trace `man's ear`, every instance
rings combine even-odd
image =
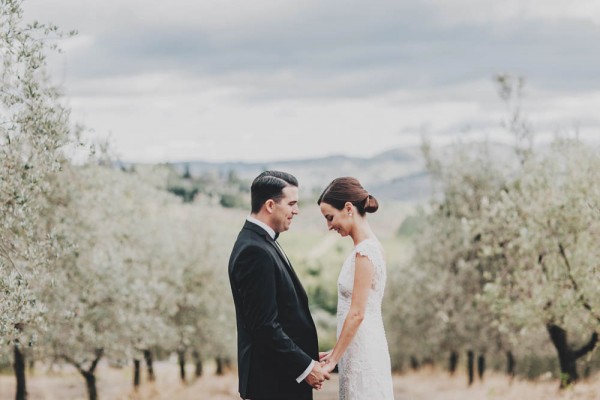
[[[265,203],[265,208],[268,213],[272,213],[275,203],[273,199],[268,199]]]

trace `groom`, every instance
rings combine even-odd
[[[312,400],[312,388],[320,389],[325,379],[329,379],[329,374],[323,370],[318,362],[317,332],[309,310],[307,296],[288,259],[276,240],[279,234],[289,229],[293,217],[298,214],[298,183],[295,177],[288,173],[277,171],[265,171],[255,178],[251,187],[251,211],[234,245],[229,262],[229,276],[236,312],[238,340],[238,359],[239,391],[242,399],[259,400]]]

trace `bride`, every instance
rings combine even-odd
[[[350,177],[341,177],[332,181],[322,193],[317,202],[330,230],[336,230],[342,237],[350,236],[354,243],[354,248],[344,263],[338,279],[337,342],[331,351],[320,354],[320,361],[329,373],[338,365],[340,381],[339,400],[393,400],[393,391],[390,360],[381,312],[381,305],[386,279],[386,267],[382,247],[367,222],[365,214],[377,211],[379,202],[361,186],[357,179]]]

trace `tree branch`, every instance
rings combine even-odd
[[[559,251],[567,269],[569,279],[571,282],[575,291],[578,295],[579,300],[585,309],[587,309],[592,316],[600,323],[600,316],[594,312],[592,307],[583,294],[579,291],[579,286],[573,276],[571,266],[565,250],[562,243],[558,243]]]
[[[88,370],[89,373],[93,373],[98,363],[102,357],[103,355],[104,350],[101,348],[100,349],[96,349],[95,352],[96,357]]]
[[[598,341],[598,333],[594,332],[591,337],[588,343],[583,346],[579,349],[574,351],[574,355],[575,359],[579,359],[580,358],[595,348]]]
[[[64,354],[59,354],[58,357],[64,359],[67,363],[71,364],[77,368],[80,373],[85,375],[85,371],[86,372],[83,368],[82,365],[69,356]]]

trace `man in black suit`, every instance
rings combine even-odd
[[[319,390],[325,379],[329,379],[329,374],[323,371],[318,361],[318,348],[316,328],[309,311],[307,295],[284,252],[276,241],[277,236],[288,229],[294,216],[298,214],[298,184],[295,176],[279,171],[265,171],[254,180],[251,187],[251,211],[234,245],[229,262],[229,276],[236,312],[238,339],[238,361],[239,391],[242,399],[259,400],[312,400],[312,388]]]

